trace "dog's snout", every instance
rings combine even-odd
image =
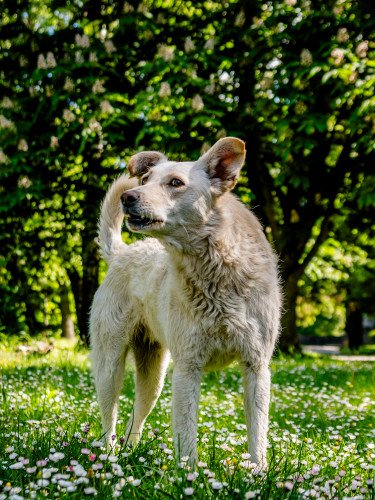
[[[121,201],[124,207],[130,207],[136,203],[139,199],[139,192],[135,191],[125,191],[121,196]]]

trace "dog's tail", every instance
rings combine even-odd
[[[138,185],[137,178],[130,178],[125,174],[121,176],[112,184],[107,193],[102,204],[98,230],[98,240],[101,254],[108,264],[111,260],[113,256],[118,254],[125,245],[122,239],[121,230],[124,215],[121,208],[121,195],[126,191]]]

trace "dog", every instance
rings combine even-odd
[[[173,360],[172,399],[172,427],[176,458],[189,457],[189,463],[193,465],[197,462],[197,421],[200,383],[203,370],[222,368],[234,360],[238,360],[243,372],[244,400],[250,461],[263,469],[267,467],[266,454],[270,388],[269,364],[279,332],[281,298],[276,257],[256,217],[230,192],[237,182],[246,154],[245,143],[237,138],[228,137],[221,139],[196,161],[182,162],[169,161],[161,152],[147,151],[135,154],[128,163],[129,176],[124,174],[112,184],[103,202],[99,225],[99,239],[101,252],[109,267],[107,275],[95,294],[90,315],[90,328],[93,370],[104,435],[109,445],[116,432],[117,407],[127,353],[133,352],[136,368],[134,409],[126,429],[125,440],[134,445],[140,440],[145,419],[153,408],[161,392],[170,354]],[[121,231],[124,215],[128,230],[149,236],[130,245],[123,244]]]

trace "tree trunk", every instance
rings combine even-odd
[[[98,287],[99,275],[99,254],[96,242],[96,219],[94,226],[90,228],[89,221],[82,236],[82,279],[81,298],[78,319],[78,324],[80,336],[81,339],[85,345],[89,345],[89,329],[88,325],[89,319],[89,314],[94,295]]]
[[[68,339],[74,339],[75,335],[74,330],[74,325],[73,320],[71,315],[71,311],[69,297],[69,290],[67,286],[63,285],[61,289],[60,304],[61,313],[62,319],[62,337]]]
[[[297,352],[301,352],[301,346],[296,324],[296,305],[298,294],[298,286],[299,274],[293,274],[284,279],[283,286],[283,312],[281,320],[281,334],[278,346],[281,351],[286,353]]]
[[[356,350],[363,345],[363,336],[362,313],[359,308],[357,302],[351,301],[347,304],[346,313],[346,325],[345,329],[348,340],[348,345],[351,350]]]

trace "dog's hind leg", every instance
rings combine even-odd
[[[135,400],[134,409],[128,423],[125,438],[126,442],[135,445],[139,440],[141,436],[145,420],[154,407],[162,389],[169,360],[169,351],[161,347],[158,343],[150,341],[139,334],[132,342],[132,346],[136,364],[135,391]]]
[[[248,448],[250,456],[250,462],[256,463],[259,469],[265,469],[267,465],[266,453],[267,447],[268,418],[270,397],[270,372],[267,366],[263,366],[256,370],[245,366],[243,370],[244,394],[244,404],[247,426],[248,444]]]

